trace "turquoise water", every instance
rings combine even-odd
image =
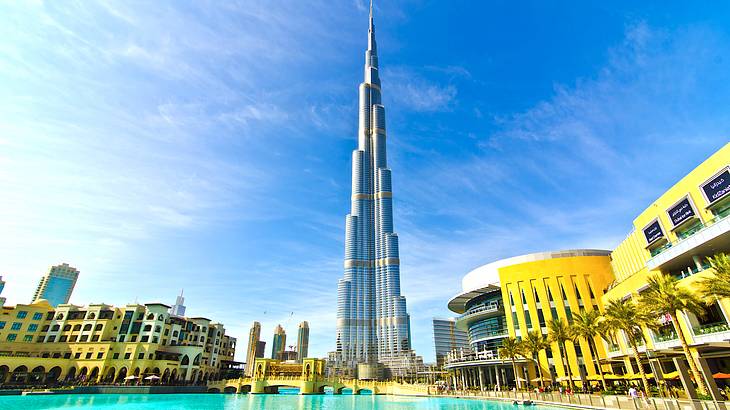
[[[95,395],[6,396],[0,396],[0,409],[7,410],[67,409],[174,410],[206,410],[210,409],[241,410],[280,409],[313,410],[431,410],[444,409],[467,410],[515,410],[522,407],[503,402],[450,398],[438,398],[387,396],[317,395],[313,396],[287,395],[238,395],[216,394],[132,395],[99,394]],[[534,410],[551,410],[549,407],[535,406],[530,408]]]

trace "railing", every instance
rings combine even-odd
[[[717,215],[713,218],[705,223],[699,222],[697,226],[687,231],[682,233],[677,240],[668,242],[668,243],[658,248],[651,250],[651,256],[653,257],[670,248],[678,243],[715,224],[730,215],[730,209]]]
[[[658,343],[671,341],[676,339],[677,341],[678,337],[676,333],[671,333],[669,334],[664,334],[666,335],[659,334],[655,335],[654,338],[654,342]]]
[[[479,313],[484,313],[497,312],[500,308],[499,304],[490,304],[486,305],[482,305],[475,308],[470,309],[463,314],[459,316],[459,320],[460,319]]]
[[[730,331],[730,326],[726,323],[712,323],[710,324],[703,325],[693,328],[693,330],[695,335],[702,335]]]
[[[730,402],[719,402],[708,400],[695,400],[653,397],[649,398],[633,398],[624,396],[585,394],[563,394],[555,392],[549,393],[524,392],[516,391],[481,391],[477,390],[455,391],[451,390],[435,395],[455,396],[469,396],[490,398],[511,401],[532,401],[541,404],[567,405],[576,406],[623,410],[677,410],[686,409],[709,410],[722,410],[730,408]]]

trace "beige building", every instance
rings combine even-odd
[[[45,299],[32,304],[3,307],[0,313],[0,384],[52,384],[56,382],[112,383],[137,380],[152,376],[159,377],[161,383],[196,383],[217,379],[233,361],[236,339],[226,335],[224,326],[202,317],[186,318],[170,316],[168,306],[160,303],[134,304],[118,307],[102,304],[83,306],[63,304],[54,309]]]

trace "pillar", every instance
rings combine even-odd
[[[688,398],[693,399],[697,399],[698,397],[694,386],[690,378],[690,375],[688,371],[688,368],[684,361],[684,358],[680,358],[674,357],[673,361],[677,369],[680,380],[687,394]]]
[[[719,390],[715,382],[711,371],[707,363],[706,359],[702,357],[698,353],[697,361],[699,365],[699,370],[702,374],[704,380],[708,388],[708,393],[712,396],[713,400],[721,402],[725,400],[720,394]]]
[[[484,380],[483,371],[482,367],[478,367],[478,368],[479,381],[480,391],[484,391]]]
[[[499,373],[499,367],[497,366],[495,366],[495,374],[497,389],[500,390],[501,390],[501,381]]]
[[[461,378],[461,389],[464,390],[466,389],[466,385],[465,370],[463,369],[460,370]]]
[[[702,266],[700,257],[696,255],[693,255],[692,258],[696,268],[700,271],[702,270]]]

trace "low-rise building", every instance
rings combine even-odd
[[[0,384],[52,384],[57,382],[116,383],[142,380],[148,377],[163,383],[197,383],[219,378],[223,367],[229,366],[235,353],[235,338],[226,335],[223,325],[206,318],[189,318],[170,316],[170,306],[160,303],[130,304],[120,308],[100,303],[83,306],[63,304],[55,308],[42,299],[28,305],[5,306],[0,313]]]

